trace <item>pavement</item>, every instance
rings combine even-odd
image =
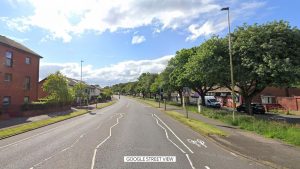
[[[101,168],[110,169],[118,168],[127,169],[143,168],[144,169],[156,168],[165,169],[219,169],[259,169],[272,168],[253,160],[246,158],[224,148],[210,139],[195,132],[191,129],[166,115],[162,111],[139,102],[122,96],[119,101],[113,105],[99,110],[93,110],[87,114],[63,121],[5,139],[0,140],[0,169],[32,169],[36,168],[51,169],[55,168],[70,169],[76,168],[81,169],[97,169]],[[155,162],[152,157],[153,162],[124,162],[124,158],[128,160],[138,160],[138,158],[129,158],[125,156],[160,156],[172,156],[164,160],[170,162]]]
[[[195,119],[202,121],[218,128],[219,129],[224,131],[229,134],[227,137],[209,136],[211,138],[218,144],[228,150],[236,153],[250,159],[255,160],[275,168],[299,168],[300,148],[295,146],[289,145],[279,140],[274,139],[266,138],[253,132],[242,130],[237,127],[229,125],[214,119],[209,118],[197,113],[189,112],[189,117]],[[172,110],[180,113],[185,115],[187,113],[180,108],[175,106],[167,105],[167,110]],[[284,117],[289,118],[298,119],[299,117],[284,116]],[[257,115],[260,116],[276,116],[274,115]]]
[[[40,115],[29,117],[18,117],[5,120],[0,121],[0,129],[9,128],[13,127],[27,123],[33,122],[41,120],[43,120],[51,118],[58,116],[65,115],[77,110],[76,108],[71,108],[71,110],[58,112],[54,112]],[[80,107],[80,109],[86,109],[91,110],[96,108],[96,104],[90,104],[92,105],[84,106]],[[106,104],[104,103],[98,103],[98,106],[102,104]]]

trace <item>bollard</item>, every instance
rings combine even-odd
[[[164,109],[166,112],[166,99],[164,99]]]

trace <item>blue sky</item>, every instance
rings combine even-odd
[[[80,74],[80,60],[84,60],[83,67],[84,80],[90,83],[95,83],[103,85],[109,85],[121,82],[134,81],[142,72],[159,72],[164,69],[168,61],[178,50],[198,45],[213,34],[225,36],[227,32],[227,26],[226,13],[219,10],[221,7],[230,6],[232,28],[243,24],[264,23],[270,21],[283,19],[290,22],[292,26],[300,27],[299,11],[300,1],[296,0],[285,1],[281,0],[230,0],[226,1],[216,0],[130,0],[111,1],[107,0],[63,0],[1,0],[0,5],[0,34],[11,38],[24,44],[44,57],[41,61],[40,72],[40,79],[58,70],[70,77],[79,78]]]

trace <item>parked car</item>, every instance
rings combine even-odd
[[[205,102],[206,106],[216,108],[220,108],[221,106],[220,102],[218,102],[214,96],[205,96]]]
[[[252,111],[254,113],[261,114],[265,114],[265,109],[263,105],[258,103],[251,103]],[[246,112],[246,106],[247,105],[243,104],[239,106],[236,107],[238,108],[236,108],[238,112]]]

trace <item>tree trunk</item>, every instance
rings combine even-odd
[[[247,97],[243,96],[245,101],[245,109],[246,113],[251,114],[249,115],[253,115],[252,107],[251,106],[252,98],[248,96]]]
[[[206,106],[205,99],[205,97],[206,93],[204,93],[196,89],[194,89],[199,95],[201,98],[201,104],[202,106]]]
[[[205,95],[203,94],[200,95],[201,99],[201,102],[202,106],[206,106],[205,99]]]
[[[182,106],[183,104],[183,98],[182,93],[179,89],[178,93],[179,91],[180,100]]]
[[[286,97],[290,97],[289,91],[289,87],[285,87],[285,91]]]

